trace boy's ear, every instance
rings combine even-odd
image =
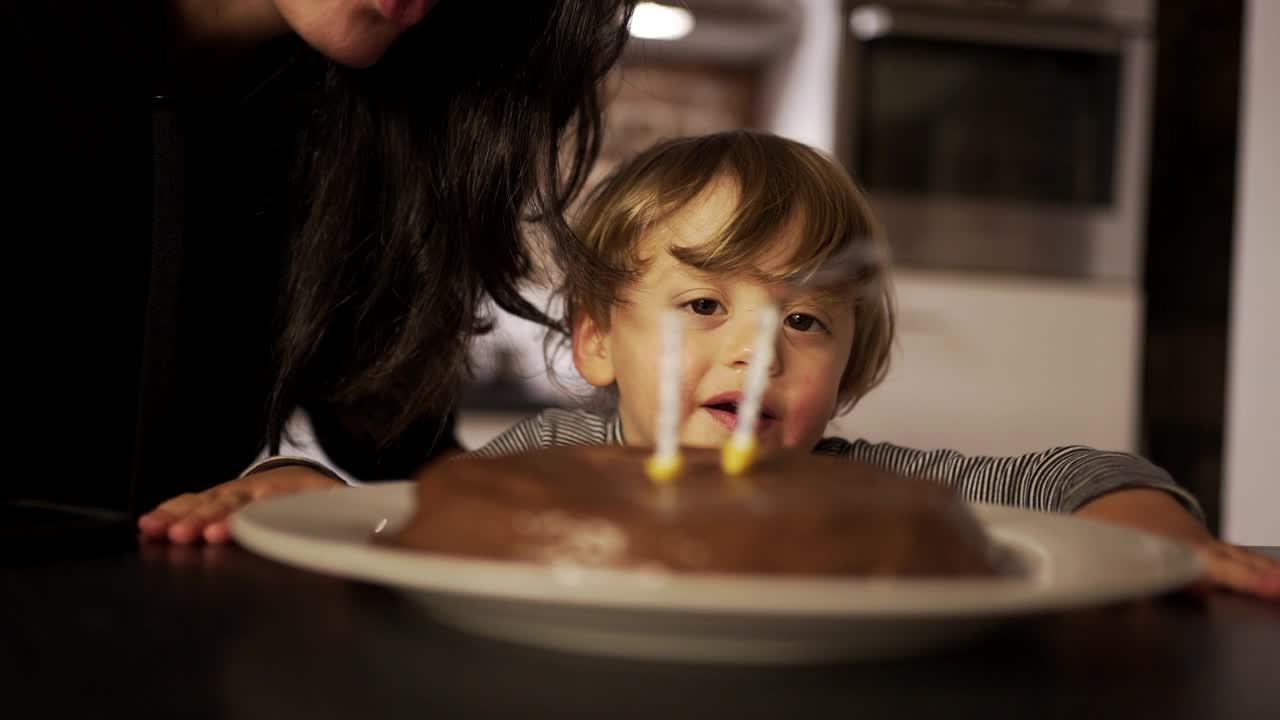
[[[596,387],[605,387],[613,384],[616,379],[611,351],[610,332],[606,329],[601,327],[587,311],[579,310],[573,316],[572,343],[574,364],[578,371],[587,382]]]

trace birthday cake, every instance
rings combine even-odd
[[[719,453],[712,450],[683,450],[682,470],[671,482],[655,483],[644,473],[646,450],[625,447],[562,447],[497,458],[465,458],[436,464],[418,479],[414,517],[390,542],[403,548],[484,559],[599,568],[780,575],[949,577],[995,575],[991,542],[968,507],[950,490],[927,480],[897,476],[873,467],[796,451],[778,451],[761,456],[744,474],[730,478],[721,471]]]

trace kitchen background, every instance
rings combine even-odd
[[[1280,31],[1280,4],[1262,0],[687,0],[677,5],[642,4],[633,23],[633,44],[609,83],[606,136],[597,179],[622,159],[661,138],[741,127],[762,128],[809,143],[837,157],[868,190],[894,249],[900,330],[889,379],[832,427],[832,432],[922,447],[1005,454],[1075,443],[1146,454],[1201,497],[1214,527],[1236,542],[1280,545],[1280,496],[1268,446],[1280,437],[1280,345],[1274,332],[1280,294],[1269,277],[1280,268],[1280,112],[1274,92],[1280,57],[1259,40]],[[477,371],[460,404],[459,429],[463,444],[474,447],[540,407],[571,404],[583,390],[565,353],[551,353],[553,380],[547,376],[542,328],[507,316],[473,350]],[[547,302],[548,290],[531,286],[528,294]]]

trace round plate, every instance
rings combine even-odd
[[[746,663],[781,663],[880,658],[918,654],[970,638],[1002,620],[1025,615],[1091,606],[1161,593],[1187,584],[1202,572],[1197,558],[1184,546],[1143,532],[1065,516],[987,505],[973,505],[975,512],[1017,570],[1006,577],[968,580],[782,578],[721,574],[688,574],[589,569],[470,559],[381,546],[375,540],[396,530],[413,512],[413,483],[403,482],[290,495],[252,503],[231,518],[231,533],[242,546],[280,562],[339,577],[381,584],[407,592],[444,622],[478,634],[566,650],[651,659]]]

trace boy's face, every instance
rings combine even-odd
[[[744,390],[760,313],[771,302],[783,314],[757,432],[761,446],[810,448],[817,443],[837,407],[840,381],[849,359],[854,330],[852,297],[782,284],[767,286],[751,276],[710,276],[681,263],[667,251],[672,247],[696,247],[716,233],[735,208],[736,194],[732,187],[716,186],[644,237],[640,255],[648,261],[647,269],[625,296],[626,302],[613,308],[607,330],[585,317],[576,318],[574,330],[574,360],[583,377],[597,387],[617,383],[624,434],[629,444],[654,445],[657,417],[662,313],[669,308],[680,310],[685,327],[682,362],[680,443],[685,446],[718,447],[728,439],[737,421],[736,407]],[[759,262],[760,271],[778,270],[790,258],[799,238],[789,230],[776,239],[776,251]]]

